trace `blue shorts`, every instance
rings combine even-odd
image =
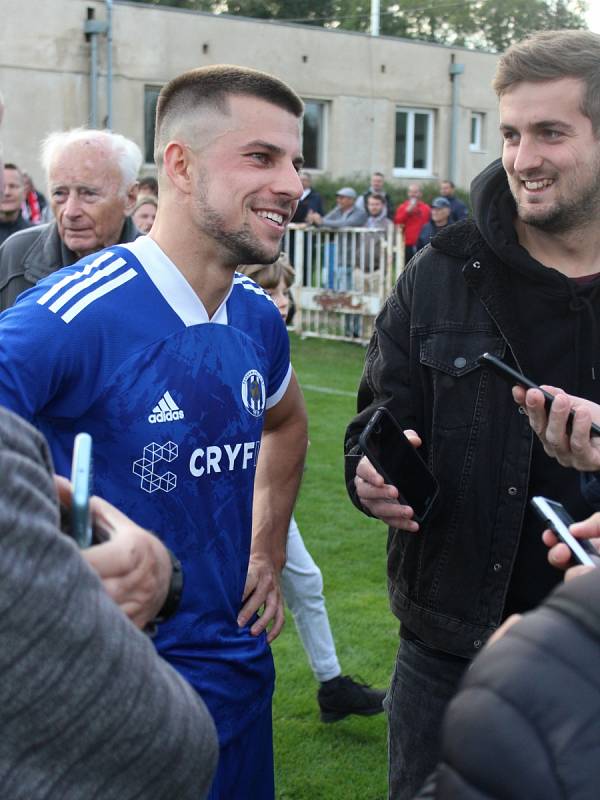
[[[207,800],[274,800],[274,771],[271,703],[270,702],[264,712],[238,737],[220,749],[218,768]]]

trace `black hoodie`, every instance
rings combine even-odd
[[[487,167],[472,183],[471,196],[475,222],[478,230],[465,238],[466,229],[462,228],[462,242],[472,249],[481,236],[500,262],[512,272],[510,305],[519,336],[512,343],[523,372],[535,382],[561,387],[568,392],[600,402],[600,355],[597,320],[600,309],[600,280],[592,278],[581,281],[568,278],[556,269],[541,265],[519,244],[513,222],[516,209],[501,162],[497,160]],[[534,607],[560,579],[561,575],[547,564],[547,551],[541,540],[542,526],[529,509],[525,516],[518,553],[509,589],[505,614]],[[563,502],[575,520],[589,516],[592,510],[581,495],[578,475],[574,470],[564,468],[545,454],[539,440],[535,436],[530,474],[529,495],[541,494]],[[438,235],[431,243],[436,248],[456,255],[460,222]]]

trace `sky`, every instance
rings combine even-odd
[[[600,33],[600,0],[588,0],[589,5],[589,9],[586,15],[587,22],[589,26],[590,30]]]

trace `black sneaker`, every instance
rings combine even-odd
[[[317,697],[320,710],[320,718],[322,722],[329,723],[338,721],[352,714],[367,716],[374,715],[383,712],[383,701],[387,692],[372,688],[368,684],[358,683],[349,676],[342,675],[321,685]]]

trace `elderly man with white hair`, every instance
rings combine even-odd
[[[137,194],[137,175],[142,162],[142,155],[137,145],[120,134],[105,131],[80,129],[50,134],[42,144],[42,162],[46,173],[50,202],[55,220],[48,224],[31,228],[9,237],[0,248],[0,311],[10,307],[21,293],[61,266],[73,264],[80,258],[110,245],[133,241],[139,234],[129,215],[135,203]]]

